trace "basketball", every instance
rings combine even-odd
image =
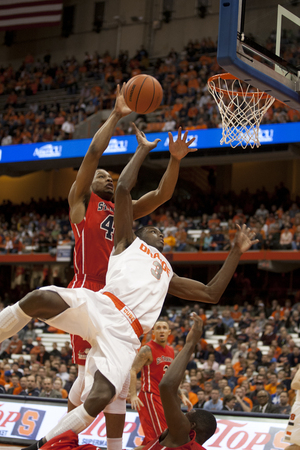
[[[145,114],[150,113],[154,111],[158,108],[161,103],[163,96],[163,91],[161,85],[157,80],[157,79],[149,75],[142,74],[134,77],[129,80],[126,86],[124,96],[126,103],[131,110],[137,113],[141,114]]]

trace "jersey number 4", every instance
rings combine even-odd
[[[109,240],[113,240],[114,230],[114,217],[113,215],[109,215],[100,225],[100,228],[106,231],[105,238]]]

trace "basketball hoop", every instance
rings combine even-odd
[[[275,100],[275,98],[247,84],[230,74],[227,73],[211,76],[208,81],[208,89],[214,98],[218,106],[222,121],[222,138],[220,143],[230,144],[233,149],[240,145],[245,149],[249,144],[252,148],[261,146],[259,139],[259,129],[263,116]]]

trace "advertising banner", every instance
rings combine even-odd
[[[0,146],[0,163],[12,163],[28,161],[54,160],[72,158],[78,158],[84,156],[91,142],[91,139],[81,139],[79,140],[55,141],[56,142]],[[299,142],[299,135],[300,123],[295,123],[273,124],[261,126],[259,132],[259,139],[262,145],[262,152],[264,144],[275,144]],[[213,129],[195,130],[189,130],[188,139],[196,138],[190,148],[206,149],[209,148],[217,148],[221,147],[220,141],[222,136],[222,129],[218,128]],[[111,139],[108,147],[103,155],[133,154],[136,148],[137,144],[135,135],[126,135],[122,136],[115,136]],[[161,141],[153,151],[155,152],[168,151],[169,139],[167,131],[166,132],[156,133],[147,134],[148,139],[153,141],[158,137]],[[171,132],[175,140],[177,136],[177,132]],[[223,145],[224,149],[230,145]]]
[[[244,416],[224,416],[215,414],[218,423],[216,432],[205,444],[205,449],[218,450],[283,450],[288,444],[283,442],[284,432],[288,419],[271,418]],[[30,403],[25,401],[21,397],[16,401],[4,401],[3,395],[0,399],[0,443],[1,437],[18,439],[39,440],[53,427],[57,424],[66,413],[67,408],[65,403],[53,404],[38,402],[31,399]],[[132,449],[142,444],[143,433],[138,414],[133,411],[127,410],[123,438],[123,449]],[[90,444],[100,447],[106,448],[106,434],[105,419],[102,412],[89,427],[79,435],[79,444]]]

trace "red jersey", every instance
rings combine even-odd
[[[71,430],[54,437],[42,446],[46,450],[100,450],[100,448],[90,444],[87,444],[79,446],[78,441],[78,435],[73,432]]]
[[[160,396],[159,388],[159,384],[163,376],[167,369],[174,359],[174,349],[167,345],[163,347],[152,340],[146,345],[150,347],[152,353],[153,359],[152,363],[143,367],[141,373],[141,390],[150,393]]]
[[[86,287],[85,282],[87,279],[105,284],[105,280],[108,264],[108,260],[114,244],[114,203],[102,199],[92,192],[84,219],[78,224],[71,224],[75,239],[74,258],[74,269],[75,275],[69,287],[74,287]],[[78,281],[81,281],[80,286],[78,286]]]
[[[84,287],[96,292],[104,287],[109,257],[113,247],[114,225],[113,227],[114,209],[114,203],[104,200],[92,192],[84,219],[78,224],[71,224],[75,238],[74,259],[74,270],[75,274],[71,282],[69,283],[68,288],[77,288]],[[91,346],[79,336],[71,335],[71,343],[73,351],[72,359],[74,363],[84,366],[88,351]]]
[[[189,434],[191,440],[187,443],[180,446],[176,447],[176,449],[191,450],[205,450],[205,448],[203,447],[195,441],[196,433],[194,430],[191,430]],[[174,449],[174,447],[166,447],[161,445],[158,438],[146,444],[143,450],[162,450]]]

